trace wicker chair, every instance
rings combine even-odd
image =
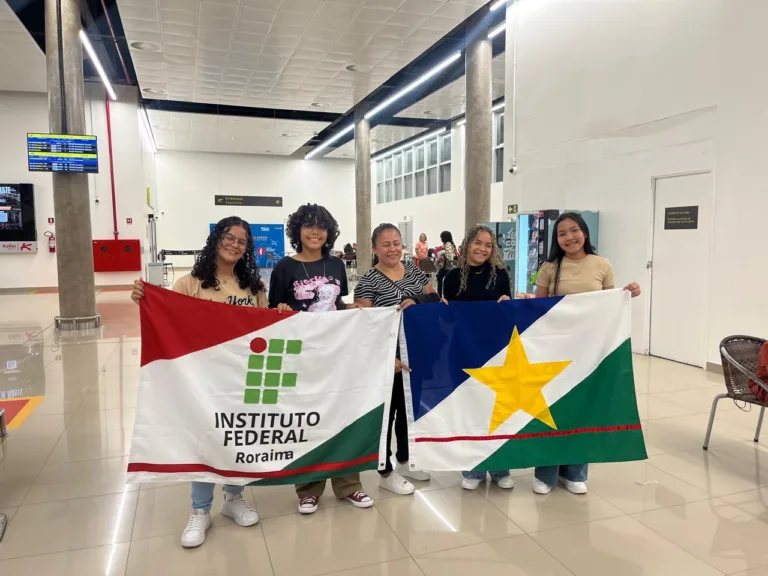
[[[761,407],[754,439],[754,442],[758,442],[764,414],[766,403],[758,399],[749,389],[749,382],[757,382],[764,390],[768,391],[768,385],[764,384],[757,376],[758,361],[760,350],[766,340],[754,337],[737,335],[728,337],[721,341],[720,350],[723,370],[727,392],[716,395],[713,401],[703,449],[707,450],[718,403],[720,399],[727,398],[743,401]]]

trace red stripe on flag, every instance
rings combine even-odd
[[[556,430],[533,433],[504,435],[486,436],[462,436],[439,438],[424,437],[414,439],[418,443],[441,443],[463,441],[482,441],[505,440],[513,440],[565,436],[588,433],[595,433],[627,431],[641,430],[641,424],[634,424],[630,425],[623,425],[600,427],[595,427],[581,428],[569,430]]]
[[[127,472],[146,472],[162,474],[207,472],[226,477],[236,477],[260,479],[289,477],[314,472],[330,472],[378,460],[378,454],[373,454],[349,461],[343,462],[322,463],[295,469],[286,469],[269,472],[248,472],[232,470],[220,470],[207,465],[199,464],[161,464],[139,463],[129,463]]]
[[[141,358],[142,367],[156,360],[177,358],[227,342],[257,331],[293,316],[297,312],[281,312],[219,303],[190,297],[145,283],[145,294],[140,306],[142,351]]]

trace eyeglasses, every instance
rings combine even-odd
[[[222,237],[223,242],[230,245],[235,244],[242,248],[247,248],[247,240],[238,238],[230,234],[224,234]]]

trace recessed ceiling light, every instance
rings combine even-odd
[[[150,52],[159,52],[161,49],[160,45],[153,42],[138,41],[130,43],[130,47],[134,49],[139,51]]]
[[[360,72],[355,64],[351,64],[347,66],[344,68],[348,71],[353,72]]]
[[[166,90],[162,89],[154,88],[145,88],[141,91],[147,94],[156,95],[164,95],[166,94]]]
[[[323,108],[327,108],[331,106],[331,104],[330,103],[320,102],[312,102],[311,105],[313,107]]]

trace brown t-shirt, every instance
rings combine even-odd
[[[225,282],[220,282],[218,289],[210,288],[201,288],[202,281],[194,277],[189,273],[176,281],[173,287],[173,291],[189,296],[221,303],[243,306],[247,306],[261,308],[266,308],[267,304],[266,291],[261,291],[256,295],[252,294],[250,288],[242,289],[235,279]]]
[[[545,262],[541,267],[536,282],[538,287],[547,288],[549,296],[557,296],[612,289],[614,288],[614,272],[608,260],[596,255],[588,255],[582,260],[573,260],[563,257],[557,289],[557,294],[554,294],[556,269],[556,263]]]

